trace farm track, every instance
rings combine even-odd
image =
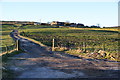
[[[18,35],[17,35],[13,33],[11,36],[14,40],[19,40],[20,44],[20,48],[24,50],[27,53],[22,53],[18,54],[13,57],[9,58],[11,60],[9,61],[8,62],[6,68],[13,70],[15,78],[120,78],[119,75],[120,74],[119,70],[120,62],[112,61],[99,60],[91,59],[87,59],[70,55],[66,54],[67,53],[57,52],[52,52],[47,49],[47,47],[39,45],[39,44],[33,42],[28,39],[23,38]]]

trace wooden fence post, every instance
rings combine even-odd
[[[8,46],[6,44],[6,51],[8,54]]]
[[[53,37],[52,44],[52,51],[54,51],[54,39]]]
[[[105,43],[103,43],[103,49],[105,52]]]
[[[19,48],[18,50],[19,43],[18,45],[18,40],[16,40],[16,48],[18,52]]]
[[[85,53],[86,51],[86,42],[83,42],[84,50]]]

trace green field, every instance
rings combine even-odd
[[[54,50],[59,51],[66,51],[68,53],[76,55],[80,55],[87,54],[87,55],[92,53],[96,53],[100,50],[105,51],[105,52],[107,55],[108,56],[103,56],[97,57],[102,59],[107,58],[111,58],[112,55],[112,59],[118,59],[118,55],[117,57],[118,51],[118,39],[119,41],[118,34],[118,29],[116,28],[107,28],[109,29],[103,28],[39,28],[37,29],[26,29],[21,30],[21,35],[34,39],[41,42],[42,43],[50,47],[52,46],[52,40],[54,37],[55,41],[55,45],[56,49]],[[76,50],[79,50],[77,53]],[[66,49],[63,49],[64,48]]]
[[[107,56],[103,56],[97,57],[103,59],[107,58],[111,59],[111,57],[116,60],[117,58],[118,60],[118,42],[119,38],[118,37],[118,33],[119,33],[117,28],[74,28],[70,27],[64,28],[54,28],[50,26],[25,26],[21,27],[14,27],[14,29],[18,29],[19,30],[21,35],[24,36],[34,39],[41,42],[42,43],[50,47],[52,46],[52,40],[54,37],[55,41],[55,51],[64,51],[70,54],[79,55],[87,56],[88,55],[92,53],[98,53],[99,50],[105,51],[103,52],[107,54]],[[11,39],[8,35],[11,30],[13,29],[5,27],[3,30],[3,39],[1,39],[5,42],[3,43],[7,43],[9,39],[10,40],[8,45],[12,44],[12,40]]]
[[[12,29],[16,29],[15,27],[9,25],[6,26],[6,25],[5,26],[1,26],[0,30],[1,29],[0,34],[2,35],[0,36],[0,40],[3,43],[0,45],[0,48],[2,48],[2,52],[4,52],[8,50],[8,51],[11,50],[15,48],[15,43],[13,40],[10,36],[9,34],[10,34],[10,32],[12,31]],[[6,50],[6,49],[8,49]]]
[[[58,47],[65,47],[74,48],[78,47],[85,48],[82,46],[86,46],[87,49],[93,50],[93,48],[96,49],[103,49],[109,51],[113,51],[113,52],[118,50],[118,32],[116,31],[99,30],[89,29],[79,29],[63,28],[44,28],[40,29],[33,29],[23,30],[23,32],[21,32],[21,35],[29,37],[41,42],[46,45],[48,46],[52,46],[52,44],[51,44],[53,37],[55,40],[55,46]]]
[[[15,25],[2,25],[2,26],[0,26],[0,33],[1,35],[0,35],[0,41],[1,41],[0,49],[2,49],[2,52],[4,52],[8,50],[8,51],[11,50],[15,48],[15,43],[12,38],[10,37],[10,33],[13,29],[17,29],[17,30],[36,29],[36,28],[42,28],[47,26],[31,26],[31,25],[23,26],[23,27],[20,27],[20,26],[15,26]],[[50,25],[49,27],[51,27]],[[0,53],[2,53],[0,52]],[[48,27],[48,26],[47,27]]]

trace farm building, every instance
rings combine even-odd
[[[65,23],[64,22],[54,21],[53,22],[52,21],[50,25],[55,26],[64,26]]]

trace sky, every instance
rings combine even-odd
[[[9,1],[11,2],[5,1],[4,1],[0,3],[1,12],[0,10],[1,16],[0,14],[1,20],[10,21],[29,21],[44,22],[61,21],[66,22],[66,21],[78,23],[83,23],[84,25],[88,25],[88,26],[100,24],[101,27],[106,26],[106,27],[117,26],[118,24],[118,2],[93,2],[95,1],[89,2],[55,2],[23,2],[15,2]]]

